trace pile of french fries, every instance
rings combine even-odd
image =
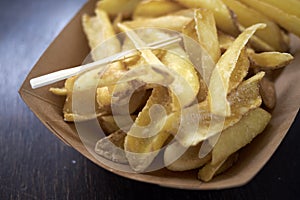
[[[63,88],[51,88],[50,91],[57,95],[67,96],[63,111],[65,121],[69,122],[90,120],[96,117],[107,136],[96,143],[95,150],[99,155],[118,163],[127,164],[136,172],[145,172],[155,159],[159,152],[163,151],[165,167],[173,171],[184,171],[199,168],[198,178],[203,181],[209,181],[215,176],[230,168],[238,159],[238,151],[249,143],[266,128],[271,118],[271,113],[276,104],[275,75],[293,60],[293,56],[287,52],[289,48],[289,32],[300,37],[300,1],[296,0],[279,1],[275,0],[114,0],[102,0],[97,3],[94,16],[84,15],[82,19],[83,28],[88,40],[93,60],[98,60],[110,55],[127,50],[138,49],[138,53],[130,57],[108,64],[104,73],[99,76],[97,69],[89,72],[89,80],[81,82],[81,91],[88,90],[90,85],[97,85],[96,96],[96,113],[82,115],[75,112],[72,106],[73,85],[80,75],[67,79]],[[163,28],[181,33],[184,39],[182,43],[174,44],[164,49],[148,49],[138,47],[171,37]],[[117,82],[127,73],[148,65],[163,66],[157,69],[144,69],[154,79],[161,77],[167,86],[148,83],[147,77],[137,76],[125,82]],[[120,102],[137,81],[147,83],[137,89],[132,95],[126,109],[112,110],[112,102]],[[198,61],[193,48],[189,45],[190,41],[197,43],[209,58]],[[127,117],[128,113],[134,124],[116,123],[116,117],[120,120]],[[160,115],[150,110],[156,105],[160,105],[164,110],[164,114]],[[121,39],[114,36],[123,32],[127,35]],[[194,64],[198,62],[202,62],[200,71]],[[168,74],[170,69],[181,78]],[[175,92],[177,87],[181,87],[182,93]],[[191,118],[191,114],[196,112],[196,120]],[[105,48],[98,48],[106,42]],[[120,95],[115,101],[116,94]]]

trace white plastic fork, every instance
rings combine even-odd
[[[137,50],[121,52],[105,58],[94,62],[79,66],[71,68],[58,71],[41,76],[31,79],[30,82],[32,89],[36,89],[44,86],[49,85],[54,83],[71,77],[87,71],[95,68],[98,67],[104,66],[110,63],[125,59],[131,57],[136,54],[132,54],[138,52],[138,48]],[[181,41],[181,37],[179,36],[174,36],[167,39],[152,43],[151,43],[147,46],[144,48],[156,49],[164,47]]]

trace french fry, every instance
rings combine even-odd
[[[49,91],[56,95],[61,96],[66,96],[67,94],[68,93],[66,88],[50,88]]]
[[[276,51],[276,49],[270,45],[268,44],[263,40],[255,35],[254,35],[250,38],[251,48],[252,46],[255,50],[255,51],[259,52],[268,51]],[[245,29],[242,25],[238,24],[239,29],[242,31],[246,30]],[[283,37],[285,44],[287,45],[290,43],[286,42],[286,38]],[[283,35],[284,37],[284,34]]]
[[[127,134],[125,140],[124,147],[128,161],[133,170],[140,172],[145,170],[152,162],[158,153],[158,152],[169,137],[170,135],[166,130],[162,129],[158,130],[153,127],[156,127],[160,120],[162,120],[161,116],[151,119],[156,121],[151,121],[150,114],[149,115],[150,109],[153,105],[158,104],[164,107],[167,115],[171,112],[171,105],[170,107],[171,99],[169,93],[167,89],[162,87],[158,87],[153,89],[152,94],[149,99],[147,103],[143,109],[139,114],[133,125]],[[139,127],[143,127],[145,131],[141,131]]]
[[[246,76],[248,72],[250,65],[249,58],[248,60],[248,55],[245,49],[242,49],[242,50],[239,57],[235,67],[230,78],[229,85],[229,91],[231,91],[238,87],[243,80]]]
[[[272,19],[282,27],[289,31],[290,32],[300,37],[300,17],[285,12],[278,8],[263,1],[257,0],[238,0],[262,13],[266,16]]]
[[[164,162],[167,168],[168,169],[172,171],[185,171],[195,169],[200,167],[204,165],[211,160],[211,154],[209,154],[203,158],[199,158],[199,152],[201,144],[196,146],[193,146],[188,148],[181,146],[181,144],[177,142],[175,142],[170,145],[167,146],[164,153]]]
[[[89,43],[89,45],[92,51],[92,56],[94,60],[98,60],[103,58],[114,54],[120,51],[121,50],[121,46],[119,40],[116,38],[114,38],[115,34],[115,32],[108,16],[106,12],[100,9],[95,9],[96,15],[97,16],[91,17],[87,15],[83,15],[82,20],[83,29],[87,36]],[[102,48],[99,48],[99,45],[106,41],[106,42],[109,42],[109,45],[105,45],[106,55],[102,52],[104,52]]]
[[[127,18],[131,16],[135,8],[141,0],[100,0],[102,1],[98,1],[97,6],[96,4],[97,9],[101,9],[106,11],[111,17],[114,17],[121,13],[123,16]]]
[[[299,19],[300,17],[300,11],[299,13],[300,8],[300,4],[299,0],[288,0],[284,1],[272,0],[262,0],[262,2],[264,2],[278,8],[286,13],[297,16]]]
[[[114,87],[100,87],[102,88],[97,88],[97,96],[96,98],[99,108],[100,109],[107,114],[111,114],[112,98],[114,91]],[[131,114],[135,112],[145,104],[150,95],[146,88],[144,87],[133,93],[131,97],[128,105],[122,105],[129,108],[129,112]],[[131,86],[127,87],[127,83],[125,83],[126,85],[119,95],[114,95],[120,97],[119,101],[123,100],[121,99],[122,95],[123,94],[127,94]],[[114,114],[120,114],[118,115],[127,114],[125,113],[121,113],[125,110],[121,109],[116,112],[116,110]],[[120,84],[117,86],[120,87]]]
[[[254,69],[255,68],[259,68],[263,70],[273,70],[281,68],[287,66],[294,58],[291,54],[287,53],[273,52],[265,52],[261,53],[249,52],[249,56],[253,64]]]
[[[286,46],[282,35],[279,27],[274,22],[270,20],[262,14],[255,10],[250,8],[242,3],[238,1],[234,0],[223,0],[226,5],[236,13],[238,22],[244,27],[248,27],[254,24],[259,23],[263,23],[267,25],[263,30],[259,30],[254,34],[278,51],[286,51],[288,47],[289,46]]]
[[[193,19],[194,17],[194,9],[190,8],[191,9],[183,9],[169,14],[169,15],[174,16],[182,16],[187,17]]]
[[[212,73],[209,86],[209,93],[208,97],[211,113],[222,116],[230,116],[231,111],[229,103],[227,100],[227,94],[230,93],[230,90],[235,88],[230,88],[230,82],[231,76],[233,72],[237,65],[238,58],[239,58],[243,48],[244,48],[247,43],[252,35],[259,29],[266,27],[264,24],[257,24],[248,28],[242,33],[241,33],[229,48],[222,56],[216,65],[216,66]]]
[[[120,163],[123,164],[128,164],[128,162],[125,155],[124,148],[124,143],[126,135],[126,133],[120,130],[113,133],[108,136],[101,139],[96,143],[95,148],[95,152],[105,158],[114,162]]]
[[[158,17],[169,14],[170,13],[175,12],[182,9],[183,7],[180,5],[178,3],[166,0],[147,0],[139,3],[136,7],[133,14],[133,19],[142,18],[144,17],[149,18]]]
[[[235,24],[235,20],[233,15],[227,7],[222,1],[223,0],[213,0],[215,1],[207,0],[175,0],[179,3],[186,7],[191,8],[205,8],[209,9],[213,11],[216,22],[218,28],[224,32],[234,36],[238,35],[239,32],[236,25]]]
[[[217,63],[221,55],[218,38],[215,20],[213,14],[211,10],[201,9],[197,9],[194,14],[196,32],[198,37],[198,40],[201,45],[208,53],[211,57],[214,62]],[[208,73],[209,75],[212,71],[210,68],[210,73]]]
[[[168,29],[176,31],[181,32],[183,26],[190,22],[191,20],[191,18],[182,16],[161,16],[163,17],[153,18],[148,18],[138,19],[131,21],[127,21],[123,22],[123,24],[133,29],[142,28],[157,28]]]
[[[238,155],[237,153],[230,156],[226,159],[221,162],[214,165],[213,165],[210,163],[206,164],[203,168],[199,170],[198,175],[198,179],[202,180],[202,181],[206,182],[210,181],[213,177],[218,175],[218,174],[222,173],[232,166],[236,161],[238,157]]]
[[[173,133],[177,140],[182,146],[187,147],[194,146],[207,139],[215,135],[221,131],[217,128],[221,125],[223,129],[225,129],[232,126],[240,120],[244,114],[245,114],[250,110],[257,108],[261,105],[262,101],[259,91],[259,83],[266,73],[260,72],[252,77],[244,81],[233,91],[228,95],[228,100],[231,106],[231,116],[227,117],[223,120],[216,116],[211,114],[209,105],[207,101],[205,101],[187,108],[183,109],[182,113],[178,112],[172,113],[168,118],[166,122],[166,127],[175,127],[167,130],[168,132]],[[189,128],[190,123],[195,123],[195,116],[191,115],[195,110],[199,111],[198,116],[200,120],[198,121],[199,125],[197,132],[191,132]],[[180,123],[183,131],[179,134],[177,134],[177,126],[178,128]],[[186,123],[179,121],[182,119],[188,119]]]
[[[212,160],[210,164],[215,165],[223,161],[232,154],[249,143],[259,134],[263,131],[271,119],[271,115],[267,112],[260,108],[258,108],[251,111],[242,118],[238,123],[231,127],[230,127],[222,132],[217,142],[212,151]]]
[[[108,116],[102,116],[98,117],[98,121],[100,125],[102,130],[103,130],[105,134],[110,134],[117,131],[121,128],[125,129],[130,128],[130,126],[131,124],[126,121],[128,120],[124,117],[126,116],[117,116],[119,124],[116,123],[115,118],[115,117],[111,115],[106,115]],[[133,121],[135,120],[137,116],[135,115],[131,115],[131,117]],[[124,120],[121,119],[124,118]],[[120,125],[121,127],[118,126]]]

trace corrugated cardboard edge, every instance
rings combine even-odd
[[[22,98],[28,106],[48,129],[56,135],[60,139],[67,144],[73,147],[83,155],[96,164],[118,175],[138,181],[156,184],[167,187],[198,190],[231,188],[243,185],[247,183],[254,177],[270,158],[283,139],[294,120],[299,108],[299,104],[295,105],[296,107],[290,110],[286,123],[279,124],[275,122],[270,124],[267,131],[270,134],[263,133],[249,145],[240,152],[243,159],[227,172],[208,183],[203,183],[196,179],[197,170],[180,173],[172,172],[164,169],[154,172],[143,174],[135,174],[118,171],[106,166],[93,157],[87,150],[74,130],[74,126],[63,122],[61,114],[62,99],[57,100],[48,92],[48,88],[39,89],[34,91],[30,89],[29,81],[32,77],[60,69],[63,66],[70,66],[80,64],[89,51],[86,42],[82,40],[74,40],[74,47],[82,47],[80,56],[76,55],[76,51],[61,50],[67,55],[54,54],[57,48],[68,48],[64,46],[60,46],[60,41],[68,41],[69,48],[73,48],[71,40],[72,31],[79,31],[73,35],[79,34],[83,37],[82,31],[78,24],[83,13],[92,13],[95,1],[89,1],[77,14],[48,48],[27,77],[19,91]],[[266,146],[262,146],[264,140],[272,140]],[[40,69],[46,62],[49,68]],[[55,86],[61,86],[63,82],[55,84]],[[277,134],[272,134],[272,130],[276,130]],[[293,68],[287,70],[292,72]],[[282,112],[282,109],[276,112]],[[248,154],[252,154],[251,158]]]

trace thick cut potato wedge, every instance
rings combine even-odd
[[[192,19],[188,17],[182,16],[161,16],[163,17],[153,18],[148,18],[138,19],[131,21],[127,21],[123,22],[123,24],[133,29],[142,28],[157,28],[168,29],[176,31],[181,32],[183,26],[190,22]]]
[[[300,17],[287,13],[280,9],[272,5],[260,0],[238,0],[262,13],[266,16],[273,20],[288,31],[300,37]]]
[[[267,25],[265,29],[261,30],[258,30],[255,35],[257,36],[278,51],[285,51],[288,49],[288,45],[285,44],[280,28],[274,22],[270,20],[262,14],[255,10],[250,8],[242,3],[238,1],[234,0],[223,0],[225,4],[237,14],[237,18],[239,23],[244,27],[248,27],[254,24],[259,23],[263,23]]]
[[[232,91],[228,96],[228,100],[231,107],[231,116],[225,118],[221,118],[217,116],[211,114],[208,102],[206,101],[200,103],[187,108],[182,111],[182,113],[176,112],[171,114],[167,119],[166,124],[170,127],[174,127],[173,129],[169,129],[170,133],[174,134],[178,142],[182,145],[186,147],[194,146],[207,139],[215,135],[221,131],[233,125],[239,121],[245,113],[252,109],[258,108],[262,102],[259,91],[259,83],[263,77],[265,73],[261,72],[241,83],[236,90]],[[191,132],[190,128],[190,124],[195,122],[195,118],[194,114],[195,110],[198,111],[199,122],[198,128],[195,132]],[[178,133],[177,126],[178,128],[180,123],[182,132]],[[181,122],[181,119],[189,119],[185,122]]]
[[[218,38],[216,24],[213,13],[211,10],[201,9],[197,9],[194,14],[194,18],[196,26],[195,27],[198,38],[198,40],[201,45],[208,53],[211,57],[214,62],[217,63],[221,55]]]
[[[287,0],[283,1],[279,0],[261,0],[261,1],[271,5],[278,8],[279,9],[289,14],[297,16],[299,19],[300,17],[300,1],[298,0]]]
[[[230,127],[222,132],[216,144],[213,149],[212,154],[212,160],[211,165],[215,165],[223,161],[232,154],[249,143],[259,134],[263,131],[271,119],[271,115],[267,112],[260,108],[258,108],[251,111],[244,116],[238,123],[231,127]]]
[[[128,164],[128,162],[125,155],[124,147],[124,143],[126,135],[127,134],[120,130],[113,133],[108,136],[101,139],[96,143],[95,148],[95,152],[105,158],[114,162],[125,164]]]
[[[95,9],[96,15],[97,16],[91,17],[87,15],[83,15],[82,20],[83,29],[88,39],[89,45],[92,51],[92,57],[94,60],[98,60],[103,58],[107,56],[113,55],[121,50],[121,46],[119,40],[116,38],[112,38],[115,36],[115,32],[108,16],[106,12],[100,9]],[[110,45],[105,45],[105,51],[102,50],[104,49],[98,46],[104,42],[106,42]]]
[[[114,118],[114,116],[110,115],[106,115],[108,116],[101,116],[97,118],[102,130],[103,130],[106,135],[107,133],[107,135],[119,130],[120,128],[124,129],[128,129],[133,124],[127,123],[127,119],[123,116],[119,116],[117,116],[119,122],[125,122],[123,123],[117,124]],[[131,117],[133,121],[135,120],[137,116],[135,115],[131,115]],[[123,120],[122,121],[122,117],[125,119]],[[121,127],[118,126],[121,125]]]
[[[211,113],[222,116],[230,116],[231,111],[229,103],[227,100],[227,96],[233,88],[230,88],[230,83],[231,77],[237,65],[238,60],[243,49],[251,37],[257,30],[265,27],[265,24],[257,24],[248,28],[242,33],[240,34],[229,48],[221,57],[216,65],[215,69],[213,70],[209,85],[208,97]]]
[[[236,153],[232,155],[228,157],[228,158],[217,164],[213,165],[210,163],[206,164],[203,168],[199,170],[198,175],[198,179],[203,180],[201,181],[207,182],[209,181],[215,176],[222,173],[228,169],[237,161],[238,157],[238,153]]]
[[[253,64],[254,69],[255,68],[259,68],[265,70],[273,70],[281,68],[287,66],[294,58],[290,53],[270,52],[256,53],[249,51],[248,52],[249,56]]]
[[[171,99],[168,90],[165,88],[159,87],[153,89],[152,94],[149,99],[147,103],[143,109],[139,114],[134,124],[129,131],[125,139],[124,148],[126,152],[126,156],[131,167],[135,171],[141,172],[146,170],[146,169],[152,162],[165,142],[166,142],[170,135],[163,127],[163,123],[161,129],[157,129],[158,125],[163,122],[163,116],[157,116],[150,119],[150,108],[156,104],[163,106],[167,115],[171,112],[170,102],[171,104]]]
[[[167,168],[168,169],[172,171],[185,171],[195,169],[200,167],[204,165],[211,160],[211,154],[209,154],[203,158],[199,158],[199,152],[201,144],[200,142],[200,145],[194,146],[188,148],[184,147],[179,143],[175,142],[167,146],[164,153],[164,162]]]
[[[118,15],[118,14],[122,14],[123,16],[127,18],[131,16],[134,10],[141,0],[100,0],[99,2],[98,0],[97,6],[96,4],[97,9],[101,9],[106,11],[111,17],[114,17]]]
[[[234,36],[238,35],[239,32],[235,23],[235,20],[233,15],[227,7],[222,1],[223,0],[213,0],[215,1],[207,0],[175,0],[179,3],[186,7],[191,8],[205,8],[209,9],[213,11],[216,22],[218,28],[224,32]]]
[[[259,52],[272,51],[276,51],[276,49],[257,36],[255,35],[253,35],[250,39],[251,47],[256,50],[255,51]],[[283,35],[285,44],[288,45],[289,43],[286,39],[285,34],[283,34],[283,31],[281,31],[282,35]],[[245,29],[241,24],[238,24],[239,29],[242,31],[246,30]]]
[[[178,3],[166,0],[147,0],[139,3],[135,9],[133,15],[133,19],[141,18],[145,17],[147,18],[158,17],[172,13],[182,9],[183,7],[180,5]]]

